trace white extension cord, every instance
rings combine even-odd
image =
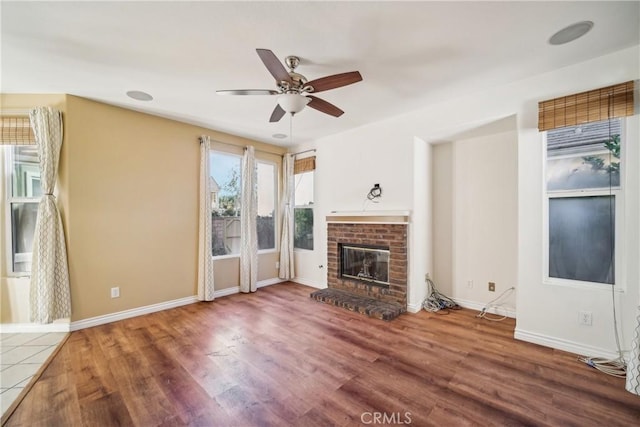
[[[428,290],[427,295],[422,305],[423,309],[429,312],[441,314],[448,314],[450,309],[456,310],[461,308],[454,300],[439,292],[436,287],[435,283],[428,277],[426,279]]]
[[[615,377],[622,378],[626,378],[626,364],[622,358],[614,359],[609,359],[594,357],[578,357],[578,360],[604,373]]]
[[[501,317],[492,317],[488,315],[488,311],[493,308],[497,313],[498,308],[502,308],[502,306],[506,301],[498,303],[499,300],[515,291],[515,287],[510,287],[495,299],[486,304],[478,315],[475,316],[478,318],[485,319],[491,321],[501,321],[509,317],[505,314]],[[504,312],[506,313],[506,308]]]

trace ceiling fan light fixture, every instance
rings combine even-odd
[[[303,110],[306,105],[310,102],[310,99],[300,94],[288,93],[279,96],[277,101],[281,108],[286,112],[291,114],[295,114]]]

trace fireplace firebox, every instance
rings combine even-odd
[[[347,279],[366,282],[372,285],[384,287],[389,287],[389,260],[390,254],[389,247],[383,247],[345,243],[340,243],[338,252],[340,259],[340,263],[339,278]]]

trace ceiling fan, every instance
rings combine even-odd
[[[255,49],[267,69],[275,79],[278,90],[258,89],[220,90],[215,92],[220,95],[279,95],[277,104],[270,117],[270,122],[278,122],[287,112],[293,115],[299,112],[307,105],[312,108],[335,117],[341,116],[344,111],[332,104],[311,94],[337,88],[358,82],[362,80],[361,74],[357,71],[332,75],[310,81],[304,76],[295,71],[301,60],[295,56],[287,56],[284,61],[289,69],[288,72],[270,49]]]

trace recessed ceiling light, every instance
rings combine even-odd
[[[551,45],[560,45],[568,43],[577,39],[583,36],[593,28],[594,24],[592,21],[584,21],[575,23],[557,32],[548,40]]]
[[[135,91],[130,91],[126,92],[126,95],[133,99],[141,101],[149,101],[153,100],[153,97],[149,94],[145,92],[139,91],[137,91],[133,90]]]
[[[277,134],[273,134],[272,137],[278,139],[283,139],[287,137],[287,135],[285,134],[279,133],[275,133]]]

